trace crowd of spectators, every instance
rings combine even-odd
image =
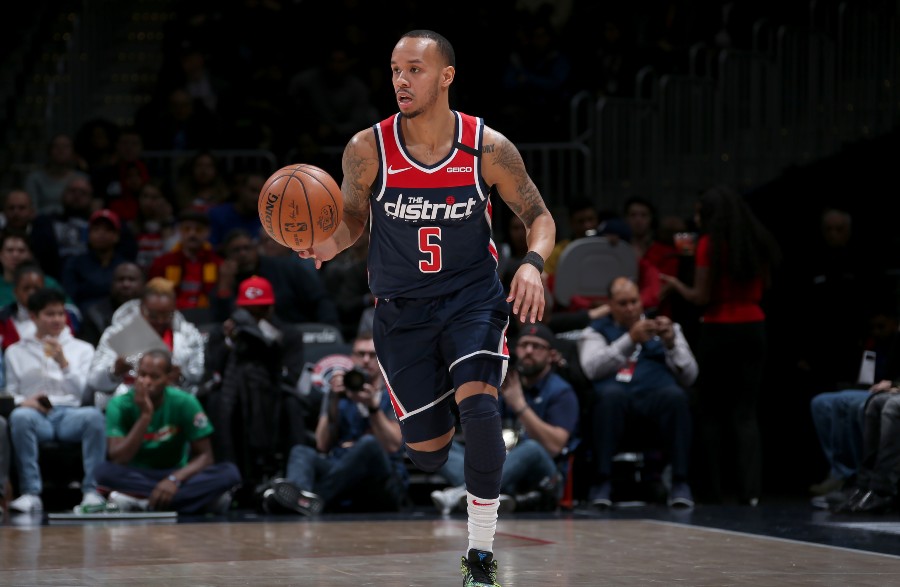
[[[229,9],[203,2],[187,3],[166,33],[165,62],[156,95],[128,129],[97,119],[51,139],[44,160],[3,197],[0,219],[0,375],[13,402],[0,417],[0,496],[13,499],[6,472],[12,466],[17,497],[8,507],[29,513],[43,509],[39,451],[48,440],[77,442],[84,448],[81,510],[170,508],[187,513],[227,510],[233,499],[271,511],[307,514],[351,508],[399,508],[408,503],[409,471],[366,327],[375,301],[367,289],[366,238],[318,271],[260,231],[256,203],[266,170],[224,167],[215,148],[269,149],[302,161],[332,163],[326,148],[342,146],[352,132],[394,111],[385,64],[371,62],[371,46],[415,26],[400,19],[384,30],[371,28],[373,6],[353,0],[330,3],[245,2]],[[821,243],[785,257],[739,195],[719,186],[698,197],[695,217],[658,217],[651,198],[632,197],[621,210],[604,210],[593,197],[570,198],[569,234],[562,234],[545,273],[549,306],[544,325],[510,328],[514,367],[500,392],[510,449],[503,484],[505,507],[553,509],[571,492],[598,509],[630,497],[617,481],[613,456],[633,446],[661,453],[657,478],[671,507],[727,500],[756,505],[766,489],[762,456],[765,439],[756,420],[767,367],[767,309],[797,290],[808,307],[796,317],[802,336],[790,357],[813,403],[805,417],[815,422],[827,478],[810,489],[836,511],[886,511],[895,505],[900,466],[891,460],[893,444],[878,441],[897,424],[897,300],[881,295],[883,267],[854,245],[851,216],[842,209],[823,209]],[[677,70],[692,42],[739,47],[748,42],[734,25],[762,13],[746,3],[646,3],[647,11],[602,9],[596,2],[473,4],[469,31],[442,30],[449,38],[503,36],[495,45],[511,49],[490,67],[468,67],[458,100],[520,140],[558,140],[569,97],[582,88],[603,95],[627,95],[638,64]],[[554,300],[556,262],[573,241],[594,238],[635,250],[634,279],[611,275],[605,296],[577,296],[565,307]],[[314,365],[305,355],[301,324],[332,325],[347,342],[346,356]],[[511,214],[497,230],[500,275],[506,285],[524,253],[524,226]],[[458,502],[460,446],[456,445],[432,499],[444,514]],[[298,9],[306,19],[343,23],[326,47],[291,32]],[[142,156],[146,149],[182,152],[187,163],[177,178],[161,173]],[[141,321],[159,340],[157,347],[124,351],[122,333]],[[371,503],[351,491],[370,476],[386,492]],[[459,61],[483,62],[482,48],[459,43]],[[875,352],[875,374],[864,378],[857,367],[864,351]],[[528,128],[517,123],[525,113],[542,112]],[[578,44],[586,35],[599,41],[589,52]],[[351,371],[364,376],[358,388],[346,382]],[[494,27],[501,14],[511,18],[511,27]],[[484,101],[485,87],[498,95]]]

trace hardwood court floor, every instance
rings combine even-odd
[[[234,586],[238,585],[367,586],[460,586],[459,560],[468,532],[463,518],[444,519],[419,515],[386,519],[262,519],[250,522],[142,523],[95,522],[74,525],[0,526],[0,585]],[[501,566],[500,583],[505,587],[656,585],[713,586],[827,586],[882,587],[900,584],[900,556],[660,520],[644,519],[639,514],[628,520],[607,516],[511,517],[500,521],[495,548]],[[826,528],[825,538],[835,532],[854,532],[850,529]]]

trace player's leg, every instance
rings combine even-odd
[[[505,337],[509,316],[508,305],[499,284],[487,297],[473,288],[461,291],[454,302],[457,312],[447,321],[441,346],[449,363],[466,447],[464,463],[467,498],[469,541],[467,556],[461,561],[465,585],[496,585],[496,563],[493,559],[493,541],[496,530],[502,473],[506,454],[498,401],[498,390],[505,376],[508,356]]]

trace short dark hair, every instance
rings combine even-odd
[[[646,207],[650,212],[651,217],[655,219],[656,217],[656,209],[653,203],[648,198],[638,195],[632,195],[626,199],[623,208],[623,214],[627,214],[631,206],[636,204]]]
[[[421,29],[406,32],[401,38],[425,38],[435,41],[438,51],[444,59],[447,65],[454,67],[456,66],[455,59],[455,52],[452,45],[443,35],[431,30]]]
[[[220,248],[223,252],[230,245],[232,241],[242,237],[253,241],[254,239],[251,233],[247,230],[240,227],[231,229],[227,232],[221,242]]]
[[[52,304],[59,304],[65,306],[66,300],[65,294],[56,288],[49,288],[45,287],[36,291],[30,295],[27,301],[27,305],[29,312],[37,314],[43,310],[48,306]]]
[[[24,275],[35,274],[39,275],[42,279],[46,279],[45,271],[36,263],[29,260],[18,265],[13,272],[13,285],[16,287]]]
[[[6,241],[12,238],[17,238],[22,240],[30,250],[30,245],[27,234],[19,230],[11,229],[7,228],[0,231],[0,249],[4,246]]]
[[[152,349],[143,353],[138,363],[148,357],[156,359],[161,359],[164,361],[166,372],[170,372],[172,368],[172,356],[169,351],[161,349]]]

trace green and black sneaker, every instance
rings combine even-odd
[[[497,568],[497,563],[493,558],[493,553],[474,549],[470,549],[467,556],[461,558],[461,570],[464,580],[463,587],[502,587],[496,582]]]

